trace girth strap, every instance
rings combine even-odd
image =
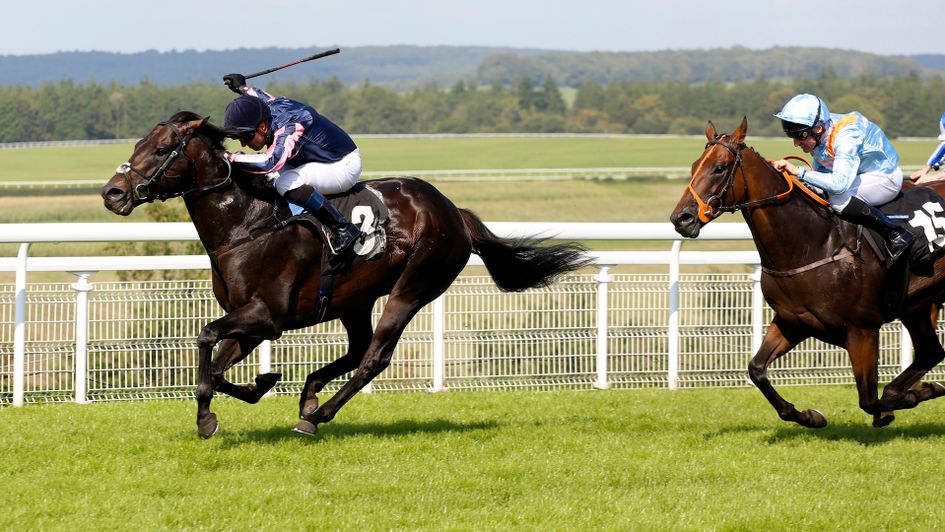
[[[840,252],[833,255],[801,267],[785,271],[780,271],[772,270],[766,267],[762,266],[763,272],[774,277],[789,277],[812,270],[824,265],[851,257],[855,254],[845,247]]]

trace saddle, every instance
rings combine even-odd
[[[330,305],[334,286],[334,277],[336,273],[349,269],[358,263],[375,259],[383,255],[387,241],[385,227],[390,219],[389,211],[380,193],[367,187],[362,183],[358,183],[343,194],[326,195],[326,200],[332,203],[336,209],[344,215],[361,230],[361,235],[346,253],[340,256],[331,255],[329,240],[329,230],[301,206],[288,202],[293,218],[311,225],[324,242],[322,254],[319,290],[316,311],[318,321],[322,321],[327,313]]]

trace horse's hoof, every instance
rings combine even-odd
[[[821,428],[826,427],[828,423],[826,418],[822,413],[815,409],[809,409],[802,413],[801,418],[801,424],[808,428]]]
[[[925,390],[929,394],[929,398],[936,398],[940,396],[945,395],[945,386],[938,382],[922,382],[921,388]]]
[[[317,432],[317,426],[313,423],[310,422],[304,419],[302,419],[291,429],[295,432],[306,435],[310,436],[314,436]]]
[[[211,413],[207,416],[198,422],[198,434],[203,439],[208,439],[216,433],[218,429],[218,423],[216,415]]]
[[[877,428],[881,428],[887,426],[894,421],[895,417],[892,412],[885,412],[874,416],[872,425]]]
[[[264,394],[274,387],[281,377],[281,373],[275,372],[268,372],[270,373],[260,374],[255,377],[255,383],[257,391]]]

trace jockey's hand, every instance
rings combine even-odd
[[[236,151],[238,152],[226,152],[224,153],[224,157],[227,161],[232,162],[234,161],[237,156],[245,154],[241,151]]]
[[[246,86],[246,80],[244,76],[237,73],[228,74],[223,77],[224,84],[232,91],[238,94],[242,94],[241,88]]]
[[[914,182],[918,182],[920,178],[927,174],[927,172],[931,169],[928,167],[924,167],[924,168],[912,173],[909,178]]]
[[[799,168],[793,164],[786,160],[782,159],[771,162],[776,170],[781,171],[785,171],[794,176],[799,176],[801,172]]]

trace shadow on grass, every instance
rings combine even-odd
[[[807,429],[795,425],[779,427],[765,440],[769,443],[775,444],[803,439],[818,439],[828,441],[847,441],[859,443],[863,445],[872,445],[883,444],[891,441],[945,437],[945,424],[923,423],[898,427],[894,425],[881,428],[872,427],[868,422],[863,424],[829,425],[822,429]]]
[[[317,434],[311,437],[291,431],[291,426],[281,425],[268,428],[237,433],[219,434],[214,437],[222,437],[225,441],[221,447],[233,447],[248,443],[278,443],[288,440],[306,441],[317,444],[329,440],[340,440],[345,438],[369,436],[382,437],[393,437],[416,434],[460,433],[497,428],[500,424],[492,421],[486,422],[458,423],[447,420],[418,421],[414,420],[404,420],[387,423],[330,423],[319,426]]]

